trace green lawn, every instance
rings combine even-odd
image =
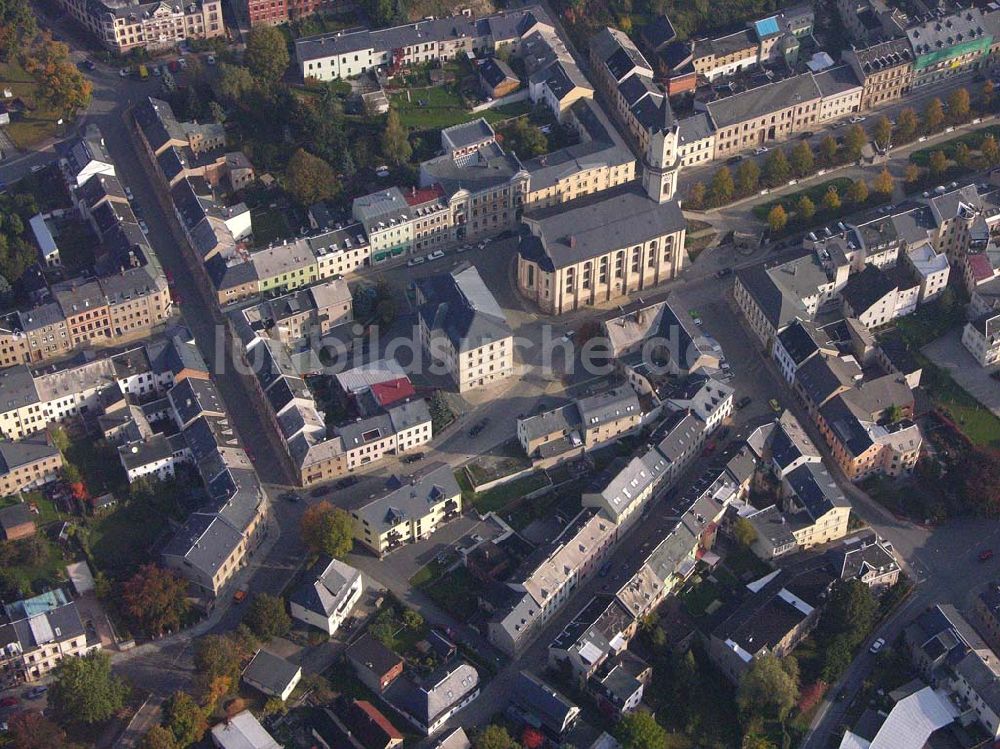
[[[762,220],[766,220],[771,209],[777,204],[783,205],[789,214],[793,213],[797,204],[803,196],[808,196],[819,210],[823,197],[831,186],[835,187],[843,200],[847,189],[852,183],[851,179],[844,177],[838,177],[799,191],[785,195],[772,201],[754,207],[753,212],[756,217]]]
[[[476,509],[483,513],[502,510],[508,505],[530,493],[549,485],[549,478],[542,472],[535,472],[480,493],[474,494],[471,500]]]
[[[460,566],[448,573],[434,580],[423,584],[422,589],[429,596],[440,606],[460,621],[466,620],[472,617],[478,609],[477,592],[482,584],[472,576],[464,566]]]
[[[10,125],[6,126],[7,133],[19,149],[27,149],[55,135],[59,127],[56,123],[61,115],[42,106],[36,107],[37,85],[33,77],[14,61],[0,63],[0,87],[9,89],[25,103],[26,111],[12,116]]]
[[[38,508],[39,514],[35,516],[36,525],[43,526],[58,520],[66,520],[68,516],[60,512],[57,508],[54,502],[49,499],[40,491],[23,492],[24,501],[29,505],[33,504]],[[0,500],[0,507],[10,506],[19,502],[19,498],[11,496]]]
[[[252,214],[252,227],[255,247],[261,248],[270,245],[276,241],[289,236],[293,233],[284,212],[278,209],[265,208]]]
[[[911,347],[917,350],[948,332],[953,327],[964,324],[965,319],[960,305],[955,304],[950,311],[942,310],[940,303],[936,301],[919,307],[916,312],[898,319],[895,327]]]
[[[401,123],[406,128],[417,130],[441,129],[457,124],[475,120],[481,117],[492,123],[525,114],[531,110],[531,101],[522,102],[474,113],[464,107],[460,96],[454,86],[449,84],[440,87],[411,90],[409,102],[405,92],[390,96],[392,104],[399,114]],[[425,106],[420,105],[419,101],[425,101]]]
[[[168,517],[155,508],[140,501],[119,504],[112,511],[89,522],[89,542],[92,560],[99,570],[114,578],[126,577],[139,566],[150,560],[151,550],[162,534],[169,532]]]
[[[922,385],[936,406],[947,412],[952,420],[968,439],[978,446],[1000,448],[1000,420],[966,391],[944,370],[938,367],[921,355],[919,359],[923,365]]]

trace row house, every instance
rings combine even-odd
[[[65,658],[82,657],[101,649],[101,641],[88,635],[76,603],[71,601],[60,605],[44,606],[42,610],[0,626],[0,670],[14,678],[30,682],[37,681],[51,673]]]

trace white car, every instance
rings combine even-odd
[[[945,133],[953,133],[955,128],[953,126],[949,126],[945,129]]]
[[[427,261],[433,261],[444,257],[445,253],[441,250],[437,250],[427,255],[426,258]]]
[[[40,165],[35,165],[30,168],[30,172],[33,174],[37,173],[45,169],[47,165],[39,164]]]
[[[756,155],[761,155],[768,152],[769,148],[765,146],[762,146],[754,149],[753,154]]]
[[[144,220],[139,220],[138,224],[140,229],[143,233],[144,234],[148,235],[149,232],[148,227]]]
[[[869,650],[869,652],[873,654],[877,654],[882,648],[885,644],[884,638],[878,637],[872,644]]]
[[[860,115],[855,115],[848,119],[851,124],[857,124],[866,120],[866,116]]]
[[[152,74],[156,77],[161,77],[163,73],[163,72],[160,66],[153,66],[152,69]]]
[[[470,245],[463,245],[458,248],[457,247],[456,253],[461,254],[472,250],[474,248]]]
[[[215,65],[216,63],[216,59],[214,55],[213,54],[209,54],[206,59],[207,64],[210,65]]]
[[[188,63],[187,64],[187,59],[184,57],[179,57],[177,61],[180,67],[182,68],[186,68]]]
[[[134,198],[132,191],[129,186],[125,186],[124,189],[125,194],[128,200],[131,202]]]
[[[129,68],[123,68],[119,70],[119,76],[122,78],[126,78],[130,75],[130,71]]]
[[[410,258],[407,262],[407,266],[410,267],[416,266],[424,263],[426,259],[422,256],[417,256]]]

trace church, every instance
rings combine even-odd
[[[523,214],[517,261],[518,291],[548,314],[562,314],[579,308],[619,302],[629,294],[644,291],[675,278],[683,266],[686,223],[675,195],[680,167],[678,148],[679,128],[668,100],[664,97],[645,149],[641,179],[540,210],[528,210]]]

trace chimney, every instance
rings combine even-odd
[[[572,249],[576,247],[576,242],[575,235],[571,235],[569,238],[569,245]]]

